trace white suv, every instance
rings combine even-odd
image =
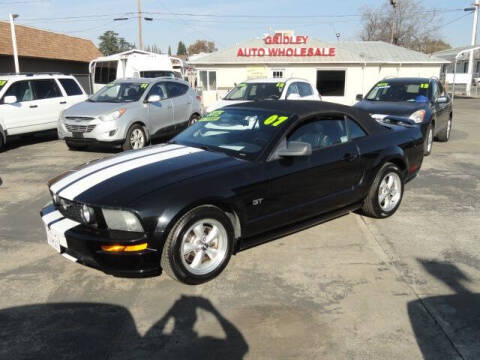
[[[316,88],[307,80],[299,78],[269,78],[265,79],[254,79],[248,80],[235,86],[223,99],[207,108],[207,113],[227,105],[236,104],[244,102],[264,100],[313,100],[321,101],[321,97]]]
[[[86,99],[87,95],[78,82],[73,76],[54,73],[45,74],[37,73],[17,74],[0,75],[0,149],[3,147],[10,135],[19,135],[56,129],[60,113],[67,108]]]

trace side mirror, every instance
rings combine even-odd
[[[446,96],[441,96],[437,98],[436,102],[439,103],[447,103],[448,101],[448,97]]]
[[[7,104],[12,104],[17,103],[17,97],[15,96],[5,96],[4,99],[4,103]]]
[[[287,97],[287,100],[299,100],[301,98],[299,94],[293,93],[291,95],[290,93]]]
[[[312,151],[311,146],[309,143],[293,141],[292,142],[288,142],[286,148],[283,148],[278,151],[278,156],[283,157],[303,156],[307,156],[311,155]]]
[[[161,101],[161,97],[158,95],[150,95],[147,99],[147,103],[152,103]]]
[[[361,94],[357,94],[356,97],[356,101],[362,101],[363,99],[363,95]]]

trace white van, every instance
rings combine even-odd
[[[71,106],[87,99],[87,95],[78,82],[73,76],[56,73],[26,73],[22,74],[0,74],[0,150],[10,135],[20,135],[56,129],[60,113]]]
[[[182,78],[182,75],[173,68],[171,58],[166,54],[158,54],[135,49],[120,53],[95,59],[90,62],[89,69],[93,86],[93,92],[96,92],[109,83],[122,78],[144,78],[169,77]]]

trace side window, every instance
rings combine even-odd
[[[58,79],[65,91],[68,96],[82,95],[83,93],[81,89],[74,79],[66,78],[60,78],[62,79]]]
[[[297,85],[299,91],[299,95],[302,97],[310,96],[313,95],[313,91],[311,85],[307,83],[302,82],[298,82]]]
[[[287,141],[297,141],[309,143],[312,147],[312,149],[318,149],[347,142],[348,138],[344,119],[315,119],[301,125],[288,136]]]
[[[439,81],[438,84],[438,92],[439,96],[446,96],[446,94],[443,86]]]
[[[286,98],[288,98],[288,96],[292,94],[296,94],[299,95],[299,92],[297,87],[297,83],[294,83],[289,86],[286,94]]]
[[[100,84],[107,84],[114,81],[117,76],[117,71],[118,61],[102,61],[95,64],[95,71],[94,82]]]
[[[51,98],[62,97],[61,91],[56,83],[54,79],[47,79],[43,80],[32,80],[31,83],[35,99],[38,100]]]
[[[357,122],[347,117],[347,125],[349,132],[350,139],[355,139],[360,138],[367,135],[365,131],[357,124]]]
[[[147,98],[152,95],[159,95],[162,100],[166,99],[167,97],[167,91],[165,85],[165,83],[163,83],[159,82],[161,83],[156,83],[151,89],[147,97]]]
[[[13,83],[6,91],[1,101],[2,104],[4,101],[3,99],[7,96],[16,96],[17,100],[17,102],[22,102],[29,101],[33,100],[33,95],[31,87],[29,81],[20,81]]]
[[[188,91],[188,86],[183,84],[171,82],[166,82],[166,84],[167,94],[169,98],[176,97],[183,95]]]
[[[438,88],[437,83],[438,82],[434,81],[430,84],[432,84],[432,98],[435,99],[438,97]]]

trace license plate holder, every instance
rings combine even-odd
[[[83,133],[77,132],[73,132],[72,135],[73,138],[83,138]]]
[[[47,236],[47,240],[48,244],[52,247],[59,253],[61,253],[60,240],[56,233],[52,230],[47,227],[45,227]]]

